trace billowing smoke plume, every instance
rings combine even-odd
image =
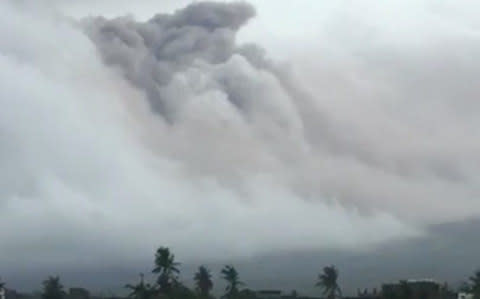
[[[330,73],[298,77],[277,64],[258,46],[237,44],[237,32],[255,15],[254,7],[244,3],[195,3],[172,14],[159,14],[144,23],[129,17],[112,18],[90,17],[77,22],[51,12],[34,9],[27,4],[1,3],[0,38],[0,151],[1,240],[1,264],[7,266],[24,259],[25,264],[54,263],[82,265],[131,261],[151,256],[152,249],[161,244],[172,246],[181,258],[223,259],[275,251],[332,248],[356,249],[369,247],[391,239],[415,236],[427,224],[459,219],[479,213],[474,184],[477,163],[457,165],[451,158],[458,148],[447,143],[448,153],[437,150],[442,133],[422,140],[423,130],[410,146],[407,138],[415,133],[404,118],[389,117],[382,106],[369,105],[365,98],[388,94],[359,88],[359,103],[349,108],[361,110],[373,107],[371,112],[346,120],[329,108],[338,95],[356,88],[347,80],[336,81],[333,72],[330,86],[310,86],[314,93],[308,94],[302,87],[311,83],[297,78],[310,77],[324,82]],[[479,142],[464,142],[472,154]],[[390,87],[383,79],[378,85]],[[449,204],[459,197],[459,204]],[[316,56],[312,61],[324,59]]]
[[[212,65],[224,63],[231,58],[233,53],[236,49],[235,40],[236,31],[254,14],[254,8],[246,4],[234,4],[228,5],[216,3],[201,3],[192,5],[173,15],[157,15],[147,23],[138,23],[128,17],[119,18],[112,20],[99,18],[87,21],[87,31],[97,46],[107,64],[121,67],[122,71],[127,79],[145,91],[154,110],[171,122],[175,122],[177,114],[182,107],[182,95],[177,95],[178,99],[172,97],[166,87],[172,80],[175,75],[192,67],[193,63],[205,63]],[[210,86],[212,90],[218,87]]]
[[[421,222],[433,222],[476,214],[476,209],[446,205],[451,197],[475,198],[475,190],[458,184],[455,179],[466,175],[463,168],[451,156],[425,148],[422,131],[411,141],[419,152],[411,152],[405,144],[400,152],[394,147],[401,147],[395,141],[409,138],[398,128],[389,128],[388,124],[395,120],[382,115],[385,133],[371,128],[364,132],[365,121],[359,124],[334,121],[334,111],[325,112],[325,103],[335,101],[335,95],[330,98],[320,90],[310,96],[305,93],[289,72],[268,59],[260,48],[254,45],[237,45],[236,32],[255,14],[252,6],[244,3],[206,3],[193,4],[172,14],[160,14],[145,22],[137,22],[128,16],[109,20],[103,18],[90,18],[83,22],[86,31],[97,47],[105,63],[113,68],[147,96],[151,109],[165,125],[167,132],[160,133],[153,126],[146,136],[153,150],[183,162],[189,173],[210,176],[232,188],[239,188],[253,177],[266,176],[308,201],[323,201],[334,198],[347,205],[352,204],[365,210],[386,209],[398,216]],[[412,212],[410,205],[402,204],[406,199],[421,202],[426,208],[437,202],[435,213],[426,216],[424,207]],[[379,84],[385,88],[389,84],[378,80]],[[422,130],[427,126],[423,124],[413,130]],[[477,208],[477,202],[464,203]],[[323,57],[314,57],[315,62]],[[379,133],[383,139],[377,140]]]
[[[313,153],[304,136],[304,123],[294,89],[285,85],[273,65],[263,57],[262,51],[253,46],[238,46],[235,42],[235,33],[255,12],[248,4],[223,4],[205,3],[192,5],[172,15],[158,15],[144,24],[125,17],[115,19],[91,18],[77,23],[46,11],[38,12],[26,6],[1,3],[6,15],[1,21],[0,96],[2,107],[0,121],[2,149],[0,154],[2,211],[0,238],[7,241],[0,245],[3,265],[75,264],[84,266],[149,258],[153,249],[160,244],[171,245],[182,258],[224,259],[279,250],[365,247],[393,238],[413,235],[416,231],[382,210],[366,217],[354,208],[347,208],[320,193],[305,198],[295,189],[293,177],[311,176],[302,167]],[[311,175],[323,171],[319,167]]]
[[[155,150],[170,154],[183,161],[192,173],[207,174],[225,182],[240,184],[253,176],[264,175],[278,177],[275,173],[284,174],[285,161],[301,160],[309,147],[303,136],[304,125],[298,103],[274,71],[272,65],[265,59],[261,50],[253,45],[238,46],[235,41],[236,34],[241,25],[254,15],[254,8],[244,3],[223,4],[215,3],[201,3],[192,5],[171,15],[158,15],[144,23],[136,22],[128,17],[107,20],[102,18],[84,20],[85,29],[96,45],[106,64],[119,69],[119,73],[145,93],[153,111],[166,124],[168,132],[159,134],[154,127],[147,137]]]

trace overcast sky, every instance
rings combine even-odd
[[[480,215],[480,155],[478,86],[480,53],[479,6],[469,1],[371,1],[261,0],[237,3],[196,3],[186,7],[192,1],[54,0],[44,2],[11,0],[0,3],[0,196],[1,200],[0,221],[0,263],[5,276],[22,270],[41,273],[45,268],[82,269],[85,273],[102,266],[142,270],[132,266],[149,260],[158,245],[170,246],[186,263],[243,261],[288,252],[317,252],[340,250],[358,254],[378,250],[393,242],[408,242],[432,237],[432,228],[451,223],[469,224]]]

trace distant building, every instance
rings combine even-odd
[[[0,297],[4,299],[41,299],[39,294],[38,296],[34,294],[19,293],[15,290],[14,289],[0,288]]]
[[[459,292],[457,295],[457,299],[473,299],[474,295],[473,297],[473,294],[464,292]]]
[[[383,284],[382,287],[382,297],[386,299],[395,298],[425,299],[436,299],[441,298],[441,289],[440,285],[433,280],[429,279],[424,279],[420,280],[407,280],[401,281],[397,283]]]
[[[14,290],[8,289],[6,291],[6,299],[41,299],[41,294],[39,293],[20,293]]]
[[[3,285],[1,286],[0,287],[0,299],[6,299],[6,290]]]
[[[17,292],[17,291],[10,289],[6,289],[5,292],[5,298],[8,299],[19,299],[20,295]]]
[[[378,293],[376,288],[374,288],[370,291],[367,289],[362,290],[358,289],[357,292],[357,296],[355,297],[343,297],[343,299],[378,299],[380,298],[380,294]]]
[[[70,288],[69,290],[68,299],[90,299],[90,295],[89,291],[83,288]]]
[[[282,292],[279,290],[259,290],[261,291],[256,291],[255,294],[258,299],[281,299],[282,297]]]

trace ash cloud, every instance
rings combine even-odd
[[[256,14],[252,6],[244,3],[196,3],[170,14],[159,14],[144,22],[131,17],[90,17],[77,22],[47,10],[40,13],[31,4],[15,5],[8,1],[0,4],[4,12],[0,21],[0,113],[2,209],[0,238],[11,241],[0,245],[4,258],[1,263],[11,268],[22,258],[25,268],[57,264],[86,267],[145,260],[159,244],[171,246],[181,260],[239,258],[279,251],[332,249],[366,250],[391,240],[419,236],[428,224],[463,219],[479,215],[477,139],[466,136],[476,125],[462,114],[453,119],[446,108],[454,102],[454,92],[445,93],[447,86],[464,92],[463,101],[475,106],[471,96],[476,89],[462,89],[462,82],[471,80],[477,69],[466,69],[462,57],[476,54],[461,52],[453,58],[431,46],[399,48],[395,41],[366,49],[342,42],[353,40],[344,27],[334,22],[328,29],[336,36],[323,35],[325,56],[307,55],[309,68],[302,68],[299,74],[275,62],[259,45],[238,43],[237,35]],[[429,71],[435,64],[458,74],[457,78]],[[371,29],[355,23],[353,32]],[[447,44],[455,33],[438,39]],[[463,136],[457,142],[447,141],[453,136]],[[470,39],[462,45],[476,44]],[[34,257],[30,248],[37,248]]]
[[[121,67],[126,78],[146,92],[153,108],[166,119],[173,122],[179,104],[170,99],[164,88],[169,84],[175,74],[188,69],[194,63],[199,60],[211,64],[225,63],[232,55],[236,48],[235,37],[237,30],[255,15],[255,10],[251,5],[244,3],[225,4],[209,2],[190,5],[174,14],[158,14],[146,23],[139,23],[129,17],[122,17],[110,20],[103,18],[96,18],[85,21],[87,32],[97,46],[107,64]]]
[[[411,67],[422,63],[411,55],[412,62],[400,55],[391,66],[382,63],[382,53],[362,61],[358,57],[346,55],[337,68],[348,62],[347,69],[339,75],[333,71],[339,80],[325,83],[328,73],[319,69],[311,76],[299,76],[268,58],[268,54],[255,44],[237,44],[237,32],[255,15],[253,7],[245,3],[205,3],[192,4],[171,14],[160,14],[143,23],[126,16],[112,19],[90,18],[83,21],[85,30],[96,46],[104,62],[145,93],[153,110],[168,127],[161,137],[155,127],[149,127],[148,141],[153,150],[183,162],[190,174],[211,176],[229,188],[242,189],[242,185],[254,175],[267,175],[307,201],[324,201],[333,198],[340,200],[342,204],[366,211],[383,210],[416,223],[434,223],[478,215],[478,202],[470,200],[478,195],[472,184],[476,179],[467,173],[473,171],[444,150],[442,139],[453,133],[429,135],[424,131],[432,127],[427,122],[409,123],[408,116],[389,112],[384,104],[404,96],[403,102],[415,98],[426,104],[433,95],[437,81],[434,75],[424,74],[430,81],[422,85],[404,79],[402,72],[421,73],[427,71]],[[333,47],[344,35],[340,24],[326,24],[338,30],[337,36],[325,38]],[[365,111],[348,119],[338,112],[363,111],[363,106],[372,108],[372,116]],[[449,204],[451,197],[465,198],[460,207]],[[422,202],[418,210],[413,212],[405,202]],[[452,153],[465,151],[465,157],[470,156],[468,148],[450,148]],[[312,55],[310,65],[322,64],[322,58]],[[445,65],[459,67],[461,62],[451,61]],[[427,207],[435,206],[435,214],[426,213]],[[313,93],[305,92],[304,86],[313,87]],[[384,78],[376,76],[381,71],[388,75]],[[325,89],[316,89],[319,81]],[[478,160],[471,156],[474,168]],[[345,77],[350,71],[356,78]],[[436,60],[430,64],[443,64]],[[196,147],[193,154],[190,145]],[[409,132],[415,132],[412,139]]]
[[[27,2],[20,5],[8,1],[1,3],[0,56],[0,131],[1,197],[0,238],[10,241],[0,244],[1,262],[5,269],[49,269],[54,266],[87,268],[108,266],[147,260],[159,244],[170,246],[182,260],[226,260],[273,251],[324,248],[369,248],[387,240],[419,235],[419,229],[405,223],[388,212],[375,209],[368,217],[354,207],[347,207],[318,193],[312,201],[293,190],[288,169],[300,174],[296,160],[306,161],[310,145],[303,138],[303,121],[293,97],[272,64],[253,46],[238,46],[235,42],[235,33],[255,12],[248,4],[195,4],[170,15],[159,15],[144,23],[125,17],[113,19],[91,18],[76,22],[44,7],[40,12]]]
[[[245,3],[222,4],[206,2],[193,4],[171,15],[160,14],[145,22],[137,22],[127,16],[109,20],[102,18],[91,18],[83,21],[87,33],[97,47],[105,63],[117,69],[131,83],[145,92],[153,111],[167,124],[169,137],[161,136],[154,132],[149,135],[154,149],[166,151],[177,159],[183,160],[193,173],[207,174],[229,185],[240,185],[249,177],[264,173],[270,175],[281,168],[285,159],[296,159],[298,154],[307,153],[309,145],[303,140],[303,122],[296,99],[290,93],[289,86],[281,81],[280,74],[257,45],[236,45],[236,35],[241,26],[256,14],[253,7]],[[195,149],[188,147],[195,144]]]

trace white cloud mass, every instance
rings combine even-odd
[[[312,50],[295,46],[292,70],[272,60],[259,46],[237,43],[235,34],[255,13],[254,7],[244,3],[226,4],[200,3],[174,13],[160,14],[147,21],[137,21],[133,16],[113,18],[90,17],[77,21],[49,8],[38,9],[28,2],[4,1],[0,3],[0,121],[0,239],[0,262],[4,265],[81,264],[122,261],[150,255],[157,245],[169,245],[184,259],[244,257],[274,251],[330,248],[361,249],[394,239],[416,236],[429,224],[463,219],[479,215],[480,140],[478,136],[478,53],[479,41],[478,26],[453,18],[445,18],[443,7],[419,7],[399,8],[429,17],[429,25],[398,19],[398,26],[383,27],[382,9],[363,15],[359,3],[347,9],[339,5],[325,22],[329,28],[317,31],[321,41],[308,43]],[[405,30],[402,24],[414,26],[415,30]],[[334,16],[344,16],[342,23]]]

